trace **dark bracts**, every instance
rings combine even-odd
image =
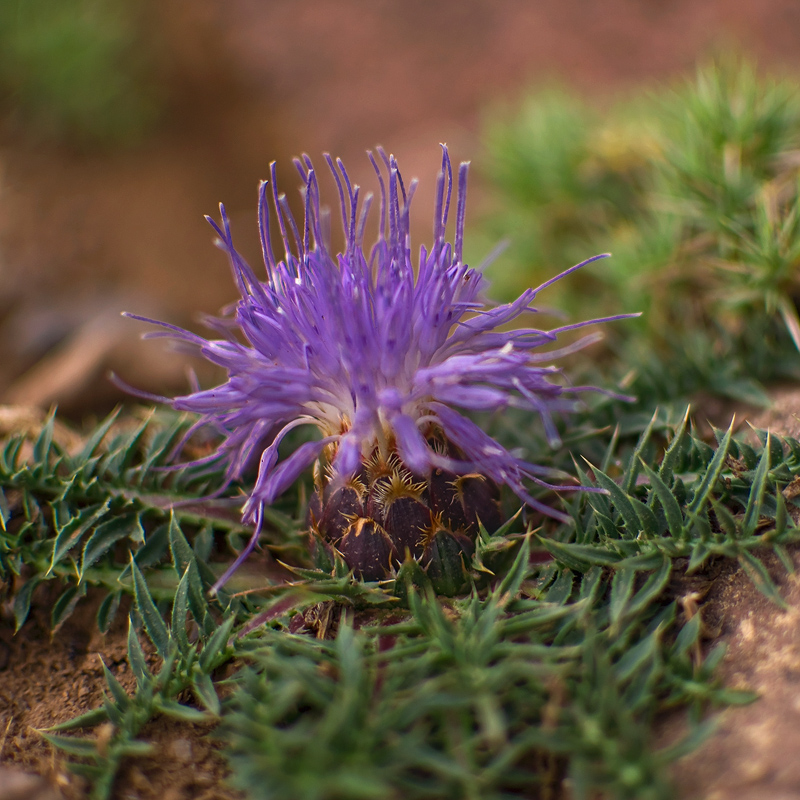
[[[499,502],[499,488],[492,480],[477,474],[461,475],[435,468],[429,477],[417,480],[393,453],[386,459],[376,453],[359,473],[343,481],[326,480],[321,467],[316,470],[316,489],[309,506],[308,520],[312,542],[318,552],[323,547],[329,557],[335,548],[357,577],[367,580],[380,580],[388,577],[407,557],[418,561],[434,583],[438,591],[451,594],[463,587],[466,576],[466,567],[474,550],[474,541],[481,523],[489,531],[496,530],[503,522]]]

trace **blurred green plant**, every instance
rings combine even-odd
[[[590,269],[584,281],[559,302],[579,314],[604,308],[644,310],[637,336],[611,340],[610,347],[629,371],[628,386],[648,407],[659,401],[684,399],[701,390],[754,402],[765,397],[758,384],[800,375],[800,322],[796,308],[800,295],[800,229],[797,217],[800,131],[800,94],[794,82],[760,77],[752,65],[730,56],[700,69],[694,81],[619,104],[602,114],[572,94],[549,91],[528,97],[518,113],[495,112],[487,128],[488,176],[496,191],[494,211],[487,215],[487,235],[506,235],[513,244],[489,274],[502,293],[533,283],[556,266],[579,260],[588,252],[612,251],[614,258]]]
[[[159,111],[159,94],[152,74],[154,53],[144,34],[144,6],[135,0],[116,2],[112,0],[4,0],[0,5],[0,105],[27,127],[43,135],[85,146],[131,142],[150,128]]]

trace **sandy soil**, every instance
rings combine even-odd
[[[86,797],[85,781],[67,772],[60,757],[36,731],[67,720],[101,705],[104,681],[101,659],[128,692],[135,690],[135,680],[127,663],[127,622],[123,613],[105,637],[98,632],[94,620],[97,604],[91,601],[81,604],[60,630],[51,635],[48,622],[49,608],[54,599],[45,590],[37,599],[33,615],[20,634],[12,639],[13,619],[5,618],[0,626],[0,799],[15,800],[16,795],[4,793],[3,767],[42,777],[39,791],[72,800]],[[131,759],[118,778],[115,797],[154,800],[193,798],[200,800],[233,800],[240,796],[222,785],[227,769],[207,726],[182,724],[162,718],[145,727],[142,738],[152,743],[155,756]],[[101,738],[105,731],[101,725],[94,732]],[[20,795],[20,800],[28,800],[28,795]]]

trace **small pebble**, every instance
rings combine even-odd
[[[180,738],[173,741],[170,746],[171,753],[176,760],[183,763],[189,763],[192,759],[192,745],[190,741],[186,739]]]
[[[49,781],[38,775],[27,773],[15,769],[0,767],[0,800],[63,800],[63,796]]]

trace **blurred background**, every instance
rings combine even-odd
[[[236,295],[224,257],[211,245],[211,232],[203,218],[224,201],[241,251],[257,264],[256,189],[276,159],[280,183],[297,209],[299,182],[289,159],[305,151],[320,164],[322,151],[341,156],[355,181],[372,189],[372,173],[363,151],[380,144],[398,156],[404,176],[422,179],[415,203],[416,246],[428,239],[440,141],[448,144],[454,159],[473,161],[468,227],[469,256],[478,262],[501,236],[517,242],[491,272],[500,295],[537,280],[525,271],[525,261],[548,276],[570,265],[562,260],[605,238],[582,230],[572,236],[576,217],[620,237],[627,228],[605,206],[624,209],[652,141],[646,125],[630,121],[630,110],[656,92],[669,92],[713,54],[735,52],[776,76],[795,76],[800,69],[800,6],[792,0],[536,0],[166,0],[0,0],[0,402],[59,407],[73,417],[102,412],[124,397],[105,377],[111,369],[137,387],[168,394],[187,387],[184,360],[159,342],[139,342],[145,325],[119,317],[123,309],[198,329],[198,313],[215,313]],[[564,211],[565,181],[577,150],[586,151],[577,174],[604,177],[581,187],[580,212]],[[570,229],[554,247],[532,220]],[[523,128],[536,153],[527,153],[513,137]],[[534,180],[534,186],[517,186],[521,172]],[[613,130],[597,122],[614,113]],[[509,211],[515,192],[523,198]]]

